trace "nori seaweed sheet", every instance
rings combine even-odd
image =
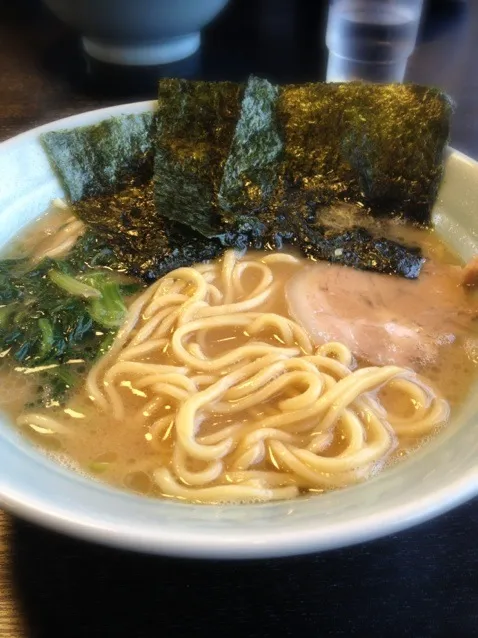
[[[227,159],[240,111],[243,86],[229,82],[209,82],[168,79],[159,82],[158,101],[158,124],[156,140],[155,173],[155,197],[158,210],[165,218],[186,224],[208,238],[221,235],[219,211],[217,200],[225,163]]]
[[[206,238],[186,227],[163,218],[157,213],[154,202],[152,181],[140,187],[133,184],[119,193],[94,198],[75,203],[75,212],[101,240],[112,247],[117,260],[117,268],[151,283],[171,270],[216,257],[223,249],[219,240]]]
[[[52,131],[41,136],[41,141],[54,170],[58,176],[71,202],[121,191],[134,178],[141,184],[152,177],[153,145],[154,137],[155,115],[152,111],[140,114],[124,115],[109,118],[97,124],[66,130]]]
[[[448,139],[451,104],[447,96],[437,90],[415,85],[372,85],[360,83],[290,85],[279,87],[278,95],[264,89],[269,87],[251,78],[246,88],[247,109],[243,106],[242,116],[251,121],[246,129],[241,116],[226,167],[220,201],[224,207],[223,220],[232,229],[243,229],[246,219],[254,229],[254,238],[251,244],[257,247],[279,247],[286,243],[298,245],[303,253],[317,259],[325,259],[354,267],[416,278],[424,261],[419,251],[390,241],[351,221],[350,226],[339,229],[329,214],[331,208],[338,203],[352,204],[361,220],[366,215],[398,216],[422,224],[428,224],[443,172],[443,152]],[[259,145],[249,143],[254,126],[262,135]],[[273,144],[277,136],[284,141],[280,150]],[[241,165],[237,175],[233,172],[235,161]],[[263,158],[263,164],[256,160],[256,152]]]
[[[422,224],[428,224],[443,172],[443,152],[449,136],[449,124],[452,106],[447,96],[436,89],[410,84],[376,85],[353,82],[325,84],[321,83],[281,87],[277,107],[277,115],[284,132],[284,159],[282,167],[282,185],[284,193],[292,186],[312,194],[316,202],[324,205],[339,200],[364,204],[377,214],[400,214]]]
[[[312,226],[300,218],[294,218],[290,223],[293,230],[291,243],[299,248],[304,255],[316,259],[340,264],[358,269],[374,271],[384,274],[400,275],[406,278],[413,279],[418,277],[424,261],[420,248],[405,246],[395,241],[378,236],[361,227],[355,227],[338,231],[320,225]]]
[[[443,152],[449,136],[449,124],[452,107],[449,97],[436,89],[410,84],[377,85],[360,83],[318,83],[273,87],[266,81],[251,77],[246,88],[242,111],[220,191],[220,202],[227,212],[254,213],[261,206],[278,204],[299,188],[307,199],[324,206],[340,201],[367,206],[373,214],[400,215],[422,224],[428,224],[443,172]]]
[[[412,85],[317,84],[277,87],[252,76],[246,86],[225,82],[216,83],[169,80],[160,81],[157,115],[122,116],[91,127],[46,134],[42,141],[81,219],[114,251],[119,267],[150,282],[170,269],[217,256],[225,246],[269,248],[292,244],[311,257],[413,278],[418,276],[423,260],[419,251],[385,239],[356,224],[341,228],[330,222],[330,206],[342,201],[373,213],[397,214],[427,224],[442,174],[442,152],[448,136],[448,123],[451,107],[447,98],[436,90]]]
[[[151,282],[172,269],[214,257],[221,252],[221,244],[193,232],[190,228],[173,223],[159,214],[155,206],[153,190],[153,149],[156,114],[149,113],[113,117],[99,124],[70,130],[48,133],[42,137],[42,143],[61,182],[70,199],[74,213],[90,228],[89,242],[97,242],[100,257],[108,247],[111,254],[107,255],[107,265],[115,264],[115,268]]]
[[[290,204],[284,204],[283,209],[262,211],[254,218],[255,222],[254,229],[260,226],[262,232],[250,233],[248,245],[257,249],[280,249],[288,245],[298,248],[303,255],[315,260],[323,260],[363,270],[369,270],[385,274],[391,274],[415,280],[419,276],[424,260],[421,249],[415,246],[407,246],[380,235],[380,226],[372,224],[367,228],[355,224],[345,225],[337,224],[325,225],[320,222],[321,210],[318,214],[312,206],[296,201],[303,198],[294,198],[292,212]]]
[[[283,149],[283,143],[276,116],[276,104],[279,93],[279,88],[262,79],[251,76],[247,84],[242,103],[240,118],[236,127],[230,153],[225,164],[218,199],[222,210],[241,214],[244,210],[251,211],[262,209],[268,202],[276,186],[277,168]],[[227,218],[227,213],[223,214],[223,218]]]

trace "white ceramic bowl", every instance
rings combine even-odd
[[[200,45],[200,31],[225,7],[229,0],[44,0],[44,2],[58,18],[77,30],[82,36],[82,43],[86,53],[103,62],[130,66],[168,64],[185,58],[195,53]]]
[[[364,484],[320,496],[262,505],[222,506],[193,505],[143,498],[85,479],[55,464],[31,446],[4,417],[0,417],[0,503],[12,512],[43,525],[94,541],[135,550],[180,556],[237,558],[278,556],[325,550],[376,538],[414,525],[439,514],[478,494],[478,395],[475,391],[443,433],[409,459]],[[144,102],[77,115],[36,129],[0,144],[0,244],[4,245],[27,223],[44,211],[52,198],[63,195],[61,189],[49,166],[38,140],[40,134],[48,130],[90,124],[112,115],[140,112],[153,107],[153,102]],[[446,174],[435,213],[436,227],[465,259],[471,257],[478,249],[478,164],[458,152],[450,151],[447,159]]]

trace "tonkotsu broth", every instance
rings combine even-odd
[[[145,494],[161,495],[161,490],[153,483],[152,472],[157,466],[170,466],[172,445],[175,433],[172,423],[162,431],[160,445],[152,445],[152,435],[142,416],[147,392],[137,387],[134,377],[122,379],[119,391],[126,410],[124,417],[120,420],[113,418],[110,411],[100,412],[92,402],[85,388],[79,390],[66,405],[39,410],[60,419],[74,434],[45,435],[23,426],[23,431],[37,446],[62,463],[79,471],[117,486]],[[418,371],[450,404],[452,409],[463,401],[475,376],[478,360],[473,348],[466,349],[460,340],[442,349],[438,364]],[[5,362],[0,374],[0,407],[14,422],[23,411],[24,406],[34,395],[31,377],[13,370]],[[421,245],[425,255],[439,262],[456,264],[460,261],[438,237],[435,232],[419,230],[405,226],[397,226],[390,234],[407,242]],[[233,326],[209,331],[201,347],[209,357],[218,356],[246,343],[248,339],[242,328]],[[283,288],[300,265],[281,263],[274,266],[274,294],[263,306],[255,309],[289,316]],[[30,238],[36,235],[42,242],[42,230],[52,228],[60,217],[64,222],[65,214],[57,212],[49,213],[21,234],[8,252],[9,257],[15,256],[15,243],[22,246],[20,253],[25,255],[25,245],[30,250],[35,249]],[[231,417],[226,414],[213,416],[201,424],[201,436],[207,436],[234,422],[248,423],[249,413],[244,412]],[[431,435],[422,438],[403,440],[386,461],[391,462],[415,449]],[[390,390],[382,395],[385,405],[393,405],[395,412],[406,414],[413,409],[410,400],[399,399]],[[167,347],[160,351],[145,355],[141,361],[150,363],[175,364],[174,356]],[[336,427],[333,441],[323,454],[332,457],[341,451],[343,437],[340,421]],[[277,399],[273,397],[256,408],[256,419],[266,418],[276,407]],[[243,282],[245,296],[259,284],[260,274],[249,273]],[[272,454],[268,454],[253,466],[258,471],[273,468],[275,460]],[[281,336],[276,332],[269,330],[260,337],[270,343],[281,343]],[[166,418],[173,408],[172,401],[166,403],[155,415],[156,419]],[[189,464],[190,471],[199,471],[205,468],[203,460]],[[248,253],[247,258],[261,258],[259,253]],[[322,491],[326,488],[309,488],[303,491]],[[232,470],[225,465],[225,474]],[[367,362],[358,362],[361,368]]]

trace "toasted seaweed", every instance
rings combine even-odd
[[[302,223],[302,230],[293,234],[293,244],[298,246],[303,254],[314,258],[340,264],[362,270],[369,270],[386,274],[399,275],[413,280],[419,276],[424,260],[420,249],[416,247],[409,247],[383,237],[377,237],[364,228],[356,227],[339,232],[335,232],[323,227],[315,227]]]
[[[71,202],[120,191],[134,179],[139,183],[143,183],[152,177],[152,169],[155,116],[152,111],[140,114],[126,115],[110,118],[94,125],[49,132],[41,136],[41,142]]]
[[[381,215],[401,217],[420,224],[428,224],[443,172],[443,152],[448,139],[451,104],[447,96],[437,90],[413,85],[367,85],[358,83],[285,86],[274,92],[255,78],[251,78],[246,89],[243,108],[221,186],[220,201],[224,209],[222,219],[233,229],[253,228],[250,244],[256,247],[281,247],[285,244],[294,244],[310,257],[412,278],[418,276],[424,260],[419,250],[399,244],[369,231],[374,216]],[[339,202],[351,205],[348,217],[349,226],[341,228],[330,213]],[[249,141],[248,134],[254,127],[252,114],[263,115],[254,122],[266,143],[262,147]],[[263,109],[265,88],[267,99],[267,109]],[[263,161],[263,166],[255,157],[256,150]],[[282,145],[273,144],[282,137]]]
[[[105,259],[103,251],[109,247],[116,261],[116,269],[141,278],[148,282],[155,280],[172,269],[213,258],[221,252],[221,244],[218,240],[206,238],[182,225],[163,218],[157,213],[154,203],[152,182],[140,186],[132,185],[121,192],[89,199],[76,203],[75,208],[76,213],[88,226],[101,247],[100,258]]]
[[[378,212],[402,213],[405,217],[423,224],[429,224],[432,207],[436,199],[444,170],[443,154],[449,135],[449,127],[452,105],[448,97],[437,89],[414,85],[390,85],[376,88],[368,86],[362,90],[369,93],[364,99],[373,105],[372,113],[365,119],[352,111],[349,132],[344,137],[342,146],[344,154],[356,174],[365,203]]]
[[[279,89],[271,84],[267,80],[251,77],[246,86],[239,120],[236,127],[230,153],[225,164],[218,199],[222,210],[239,214],[245,211],[260,210],[268,203],[276,187],[277,167],[283,148],[282,138],[276,116],[276,105]],[[222,216],[227,217],[227,213]]]
[[[156,121],[154,112],[135,115],[114,117],[96,125],[46,134],[42,142],[71,202],[75,214],[87,225],[88,231],[79,241],[72,252],[72,257],[78,265],[87,259],[93,262],[91,266],[107,266],[151,282],[172,269],[214,257],[221,251],[221,243],[203,237],[186,226],[175,224],[157,212],[154,200],[152,179],[153,171],[153,146]]]
[[[371,225],[367,228],[356,224],[341,227],[340,224],[326,225],[320,222],[322,211],[318,214],[314,212],[308,216],[299,210],[299,214],[291,214],[288,209],[261,212],[254,219],[256,224],[252,227],[255,231],[260,224],[261,233],[249,233],[247,246],[257,249],[281,249],[288,245],[298,248],[303,255],[314,260],[323,260],[348,266],[363,270],[367,270],[414,279],[419,276],[424,260],[421,249],[415,246],[411,247],[389,239],[380,234],[380,226]],[[300,207],[296,198],[293,210],[297,212]]]
[[[98,259],[115,259],[116,267],[150,282],[173,268],[214,257],[225,247],[272,248],[294,243],[309,257],[416,278],[423,262],[420,252],[370,232],[366,217],[376,214],[397,215],[427,224],[442,174],[442,152],[448,136],[450,101],[436,90],[410,85],[317,84],[277,87],[252,76],[246,87],[228,82],[213,83],[166,79],[160,82],[157,115],[122,116],[91,127],[45,135],[42,141],[74,204],[75,212],[88,226],[98,244]],[[329,212],[339,203],[351,204],[351,211],[360,211],[350,225],[340,228]]]
[[[219,198],[226,219],[231,221],[231,214],[255,214],[259,208],[285,202],[291,193],[300,189],[309,200],[313,198],[317,205],[326,206],[340,201],[359,204],[368,208],[372,214],[401,215],[420,224],[428,224],[443,172],[443,152],[449,136],[449,124],[452,107],[449,97],[436,89],[410,84],[379,85],[359,83],[319,83],[273,87],[266,81],[251,77],[246,88],[241,113],[230,154],[226,163]]]
[[[375,85],[353,82],[332,84],[307,84],[300,86],[286,86],[281,88],[277,105],[278,118],[284,130],[284,158],[282,168],[282,188],[285,195],[292,186],[309,192],[317,202],[323,205],[339,200],[365,204],[376,214],[400,214],[411,220],[427,225],[443,173],[443,152],[449,136],[449,122],[452,108],[449,98],[438,90],[410,84]]]
[[[158,210],[162,216],[187,225],[208,238],[221,235],[221,228],[217,197],[221,182],[224,166],[228,156],[240,110],[243,89],[241,85],[228,82],[196,82],[184,80],[168,79],[160,81],[158,97],[158,127],[156,139],[155,176],[155,198]]]

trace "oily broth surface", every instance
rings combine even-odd
[[[24,432],[33,443],[58,461],[83,473],[111,484],[145,494],[159,495],[151,479],[150,466],[168,463],[168,442],[172,440],[172,427],[165,429],[163,451],[154,450],[148,437],[148,428],[140,424],[141,414],[144,398],[131,382],[125,380],[120,391],[128,408],[124,420],[120,422],[96,409],[83,389],[63,408],[53,408],[51,412],[60,417],[65,424],[75,432],[74,436],[42,435],[26,427]],[[478,354],[460,340],[442,349],[439,363],[419,371],[450,403],[452,410],[465,399],[478,367]],[[14,421],[22,411],[24,404],[34,397],[34,377],[15,371],[4,359],[0,367],[0,409]],[[438,237],[436,233],[403,226],[389,227],[391,238],[422,246],[425,255],[439,262],[456,264],[461,262]],[[47,215],[30,227],[8,251],[8,256],[22,256],[35,246],[31,237],[51,234],[51,229],[63,224],[68,213],[56,211]],[[239,328],[212,330],[204,346],[208,355],[218,355],[244,343],[248,338]],[[264,309],[287,316],[284,288],[289,278],[298,270],[287,263],[275,266],[276,293]],[[388,461],[393,462],[420,446],[423,440],[415,440],[402,444]],[[200,432],[207,434],[227,425],[227,415],[206,421]],[[166,351],[144,359],[152,362],[173,363],[170,352]],[[404,404],[396,405],[397,398],[390,394],[382,400],[393,403],[395,409],[405,414],[412,406]],[[332,455],[340,453],[340,422],[334,444],[326,453]],[[244,283],[246,291],[253,289],[258,282],[252,274]],[[260,406],[263,415],[267,415],[272,403]],[[171,406],[166,405],[157,416],[167,416]],[[193,470],[201,470],[201,462],[195,462]],[[281,340],[279,336],[271,333],[268,338]]]

